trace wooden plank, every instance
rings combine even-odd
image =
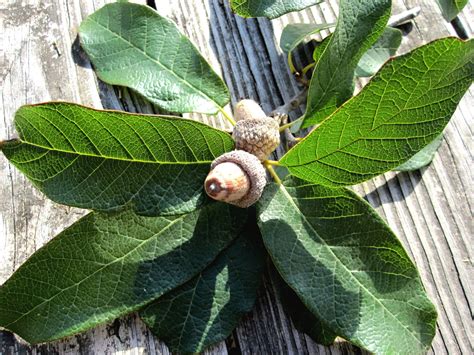
[[[396,174],[390,173],[356,187],[385,218],[399,236],[419,268],[425,285],[440,314],[437,335],[432,347],[434,353],[468,353],[472,346],[472,252],[468,238],[472,234],[468,222],[472,213],[469,163],[473,160],[469,152],[473,105],[471,92],[461,104],[446,132],[445,142],[433,164],[420,172]],[[75,101],[91,106],[124,109],[134,112],[155,112],[154,107],[124,89],[117,90],[96,81],[87,59],[78,47],[76,39],[77,27],[83,18],[110,0],[78,1],[57,0],[17,2],[10,0],[0,10],[0,31],[5,52],[0,63],[1,113],[0,132],[10,138],[13,134],[12,119],[14,111],[22,104],[55,99]],[[245,20],[232,15],[226,1],[164,1],[156,2],[193,41],[217,71],[221,72],[232,93],[232,103],[244,97],[259,100],[267,112],[285,102],[301,89],[287,69],[284,56],[278,48],[277,42],[284,25],[291,22],[334,22],[338,4],[333,0],[299,13],[291,14],[271,22],[264,19]],[[56,205],[39,194],[2,156],[0,160],[0,181],[7,181],[0,189],[0,252],[0,285],[30,255],[50,238],[83,215],[84,211]],[[294,329],[275,296],[272,284],[266,280],[254,311],[243,320],[231,339],[210,350],[208,354],[224,354],[235,350],[244,353],[260,353],[335,354],[360,352],[343,341],[330,347],[319,346]],[[38,352],[67,353],[111,353],[121,351],[136,353],[168,354],[167,348],[150,333],[134,314],[76,336],[44,346],[27,347],[6,332],[0,332],[0,353]],[[416,19],[414,29],[404,41],[402,52],[436,38],[455,33],[453,28],[443,22],[432,1],[398,1],[394,2],[396,12],[421,3],[423,14]],[[222,118],[188,115],[223,128],[229,127]],[[301,111],[291,114],[296,118]]]
[[[402,219],[402,233],[397,232],[403,239],[405,245],[410,247],[414,259],[421,271],[422,278],[429,294],[437,306],[439,313],[438,332],[432,348],[435,352],[442,351],[443,345],[448,353],[469,352],[473,345],[472,310],[472,250],[468,239],[472,233],[468,224],[471,217],[470,197],[472,196],[470,170],[471,154],[468,147],[471,135],[468,121],[472,121],[472,111],[469,116],[467,107],[473,107],[472,90],[465,97],[445,132],[445,141],[430,167],[414,173],[386,174],[378,184],[387,184],[388,191],[382,189],[381,194],[386,194],[385,199],[394,201],[383,208],[390,209]],[[442,19],[439,9],[429,1],[399,1],[394,3],[398,11],[417,5],[422,7],[422,14],[416,19],[413,30],[403,43],[401,50],[405,51],[438,38],[456,34],[454,29]],[[370,184],[365,184],[366,191]]]
[[[17,108],[24,104],[52,100],[68,100],[95,107],[123,108],[111,88],[105,85],[98,85],[87,59],[79,49],[76,41],[77,29],[83,18],[110,1],[91,1],[71,2],[67,0],[21,1],[8,0],[3,6],[0,32],[3,36],[4,66],[1,71],[0,111],[2,115],[0,122],[1,138],[14,137],[13,116]],[[53,203],[37,192],[25,178],[9,164],[2,155],[0,159],[0,200],[0,285],[38,248],[52,237],[82,216],[87,211],[61,206]],[[103,354],[130,350],[153,353],[168,354],[167,348],[153,337],[135,314],[109,324],[100,326],[85,333],[45,345],[32,347],[26,345],[7,332],[0,332],[0,354],[27,353],[66,353]]]

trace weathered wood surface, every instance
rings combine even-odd
[[[474,352],[473,299],[472,201],[471,150],[474,92],[472,88],[461,103],[452,121],[446,129],[444,142],[431,166],[414,173],[389,173],[356,187],[388,222],[398,235],[419,268],[425,286],[439,313],[437,332],[431,351],[437,354],[468,354]],[[15,135],[12,123],[15,110],[23,104],[52,100],[67,100],[91,106],[146,112],[154,112],[152,107],[126,90],[112,88],[96,80],[86,56],[81,51],[77,42],[77,29],[82,19],[111,0],[0,0],[0,140]],[[337,11],[337,2],[332,0],[300,13],[291,14],[271,22],[265,19],[244,20],[230,13],[227,0],[199,0],[187,1],[157,0],[148,2],[173,19],[192,40],[217,71],[221,72],[233,95],[232,102],[244,97],[259,100],[267,112],[287,101],[300,90],[296,81],[289,75],[284,56],[278,49],[277,41],[284,25],[291,22],[334,21]],[[26,179],[0,155],[0,284],[4,282],[31,254],[53,236],[85,214],[85,211],[54,204],[34,189]],[[271,283],[266,281],[254,310],[245,318],[230,338],[208,352],[213,354],[242,353],[328,354],[355,353],[360,351],[343,342],[330,347],[319,346],[293,328],[274,295]],[[136,315],[131,315],[81,334],[46,345],[31,347],[22,343],[9,332],[0,331],[0,354],[27,353],[62,353],[101,354],[118,352],[168,354],[167,347],[150,333]],[[401,51],[405,51],[437,38],[456,34],[455,28],[444,21],[432,0],[395,0],[394,14],[417,5],[423,8],[411,31],[404,39]],[[474,9],[471,1],[457,22],[468,36],[473,36]],[[195,116],[223,127],[221,119]]]

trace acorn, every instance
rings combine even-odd
[[[236,144],[236,149],[244,150],[256,156],[262,161],[266,160],[271,153],[277,148],[280,143],[279,123],[273,118],[267,117],[259,105],[254,100],[241,100],[236,106],[234,110],[235,116],[237,122],[233,130],[232,136]]]
[[[204,187],[207,194],[212,198],[216,200],[226,202],[242,208],[247,208],[254,204],[260,198],[267,181],[265,169],[257,157],[249,153],[242,150],[235,150],[224,154],[215,159],[211,165],[211,170],[204,183]]]
[[[234,118],[236,122],[248,119],[255,119],[266,118],[267,116],[259,104],[253,100],[249,99],[245,99],[240,101],[235,105],[234,110]]]

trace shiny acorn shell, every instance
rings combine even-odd
[[[242,150],[235,150],[224,154],[215,159],[211,165],[211,170],[204,183],[204,187],[207,194],[212,198],[216,200],[226,202],[244,208],[251,206],[260,198],[267,181],[265,169],[256,156]]]
[[[233,202],[242,199],[248,192],[250,188],[250,181],[247,175],[238,164],[231,162],[224,162],[215,166],[215,167],[208,175],[205,181],[205,190],[208,195],[214,199],[226,202]]]

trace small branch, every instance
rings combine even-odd
[[[284,130],[284,132],[288,150],[294,147],[298,142],[298,138],[294,136],[288,128]]]
[[[418,6],[415,7],[407,10],[399,14],[398,14],[391,16],[388,22],[387,26],[394,27],[404,24],[410,21],[419,15],[422,9]]]
[[[302,121],[302,117],[295,120],[281,126],[280,127],[279,131],[282,132],[292,127],[293,125]]]
[[[294,75],[296,81],[306,88],[308,88],[310,84],[310,80],[308,80],[305,76],[298,72],[295,72]]]
[[[294,96],[290,99],[290,101],[274,109],[269,115],[269,116],[273,117],[286,116],[292,111],[296,110],[298,107],[306,102],[307,94],[307,88],[305,88],[305,89]]]

